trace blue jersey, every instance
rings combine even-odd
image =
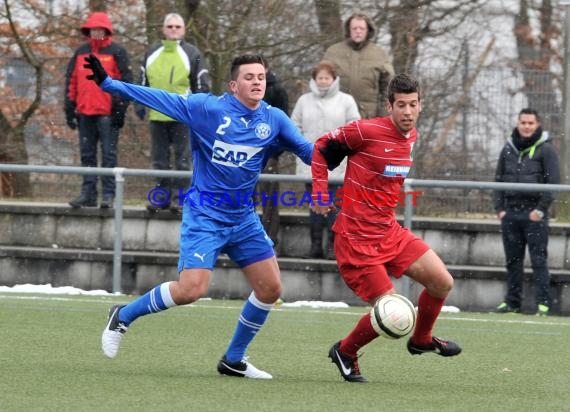
[[[257,109],[253,110],[245,106],[232,95],[227,93],[220,96],[202,93],[183,96],[152,88],[116,81],[109,77],[100,85],[104,91],[120,95],[143,104],[189,126],[193,163],[193,172],[192,184],[185,197],[185,207],[192,207],[192,214],[200,213],[222,223],[232,224],[242,221],[247,213],[251,213],[254,207],[251,197],[257,182],[269,155],[284,150],[292,151],[310,166],[312,156],[313,144],[305,139],[284,112],[271,106],[262,101]]]

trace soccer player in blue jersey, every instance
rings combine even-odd
[[[265,322],[271,309],[280,296],[282,288],[279,269],[273,248],[273,243],[266,234],[247,193],[252,193],[267,159],[276,150],[288,150],[293,152],[309,165],[311,161],[313,145],[302,136],[286,114],[262,101],[266,87],[266,61],[260,55],[244,55],[233,60],[230,71],[229,92],[217,97],[211,94],[176,95],[162,90],[117,81],[109,78],[96,56],[86,57],[86,66],[94,73],[87,77],[97,82],[104,91],[136,101],[190,126],[191,132],[190,140],[194,170],[191,186],[184,198],[183,216],[180,233],[179,280],[160,284],[129,304],[112,306],[108,321],[102,335],[102,350],[107,357],[113,358],[117,355],[122,338],[132,322],[142,316],[162,311],[174,306],[192,303],[206,293],[215,263],[220,253],[226,253],[242,270],[253,290],[243,308],[230,344],[217,366],[218,373],[225,375],[271,380],[272,375],[253,366],[246,358],[246,349]]]

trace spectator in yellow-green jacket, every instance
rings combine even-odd
[[[184,41],[185,29],[184,19],[179,14],[171,13],[165,17],[162,30],[165,39],[151,46],[146,53],[141,68],[141,84],[179,94],[187,94],[211,91],[208,71],[205,66],[202,54],[198,48]],[[190,162],[189,131],[188,126],[156,111],[150,110],[148,115],[150,123],[152,163],[154,169],[163,170],[171,170],[171,148],[174,153],[174,170],[190,170]],[[174,179],[159,177],[155,186],[164,190],[151,200],[147,207],[148,211],[155,212],[161,209],[169,209],[173,212],[180,213],[181,207],[179,193],[189,185],[188,179]],[[144,106],[137,105],[136,112],[138,117],[143,120],[146,113]]]

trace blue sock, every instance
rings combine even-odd
[[[119,313],[119,320],[128,326],[139,317],[145,315],[162,311],[176,305],[174,302],[170,293],[169,286],[170,282],[165,282],[155,287],[145,294],[130,303],[121,309]]]
[[[264,303],[259,301],[252,292],[245,304],[243,308],[231,341],[224,357],[230,362],[236,362],[240,361],[244,358],[247,347],[265,322],[273,305]]]

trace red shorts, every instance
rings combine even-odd
[[[335,237],[334,249],[340,273],[348,287],[365,302],[369,302],[389,291],[393,286],[390,276],[397,278],[401,277],[409,266],[427,252],[430,248],[424,241],[409,230],[395,224],[393,229],[382,240],[361,242],[349,239],[339,234]]]

